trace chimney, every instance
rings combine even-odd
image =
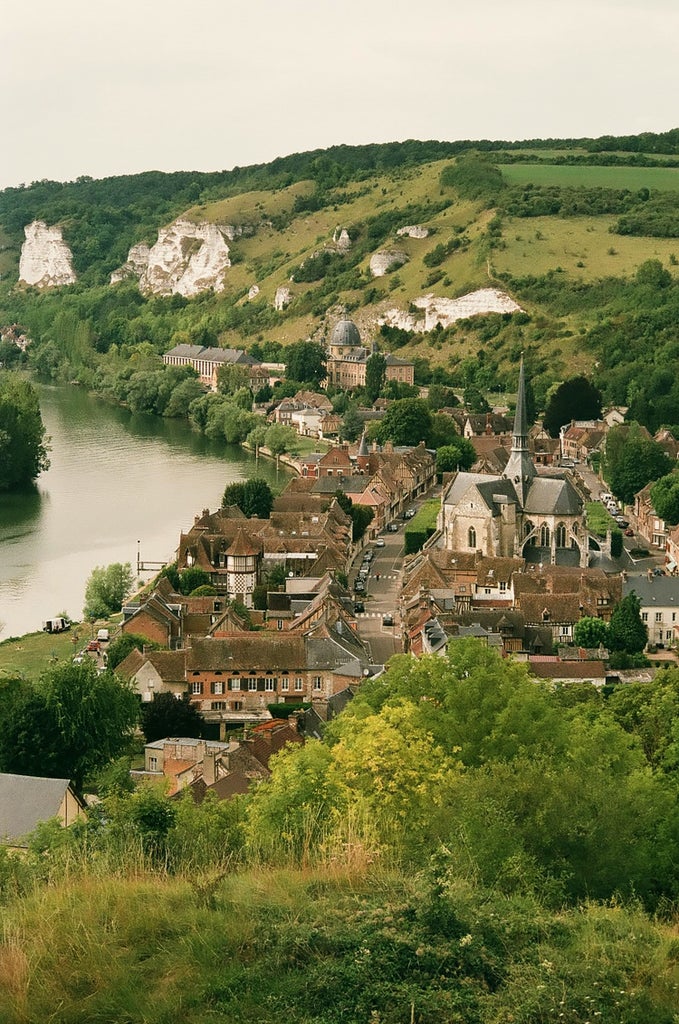
[[[213,785],[216,780],[216,754],[213,752],[206,752],[203,758],[203,779],[206,785]]]

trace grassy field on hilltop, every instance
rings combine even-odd
[[[679,191],[679,168],[566,165],[516,163],[514,164],[500,164],[499,168],[509,184],[519,184],[552,185],[566,187],[607,188],[638,190],[644,188],[668,191]]]
[[[545,217],[528,218],[506,217],[503,222],[502,246],[493,252],[492,260],[495,272],[510,273],[514,277],[545,274],[558,267],[571,276],[586,280],[609,277],[631,277],[647,259],[659,259],[675,276],[679,275],[679,267],[672,264],[671,257],[675,254],[679,255],[679,239],[622,236],[611,232],[616,217]]]

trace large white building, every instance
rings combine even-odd
[[[528,430],[526,417],[524,369],[522,360],[520,369],[518,394],[510,457],[502,475],[457,472],[444,490],[439,524],[445,548],[456,551],[478,551],[490,557],[522,557],[531,562],[588,566],[588,543],[582,499],[567,476],[554,473],[539,475],[528,448]]]

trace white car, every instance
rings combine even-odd
[[[375,546],[380,548],[385,546],[385,542],[383,538],[377,538],[375,542]]]

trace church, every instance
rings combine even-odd
[[[476,551],[485,556],[524,558],[527,562],[588,567],[588,540],[582,499],[566,474],[539,475],[528,448],[524,368],[522,358],[510,457],[502,475],[457,472],[444,488],[438,526],[445,549],[463,552]]]

